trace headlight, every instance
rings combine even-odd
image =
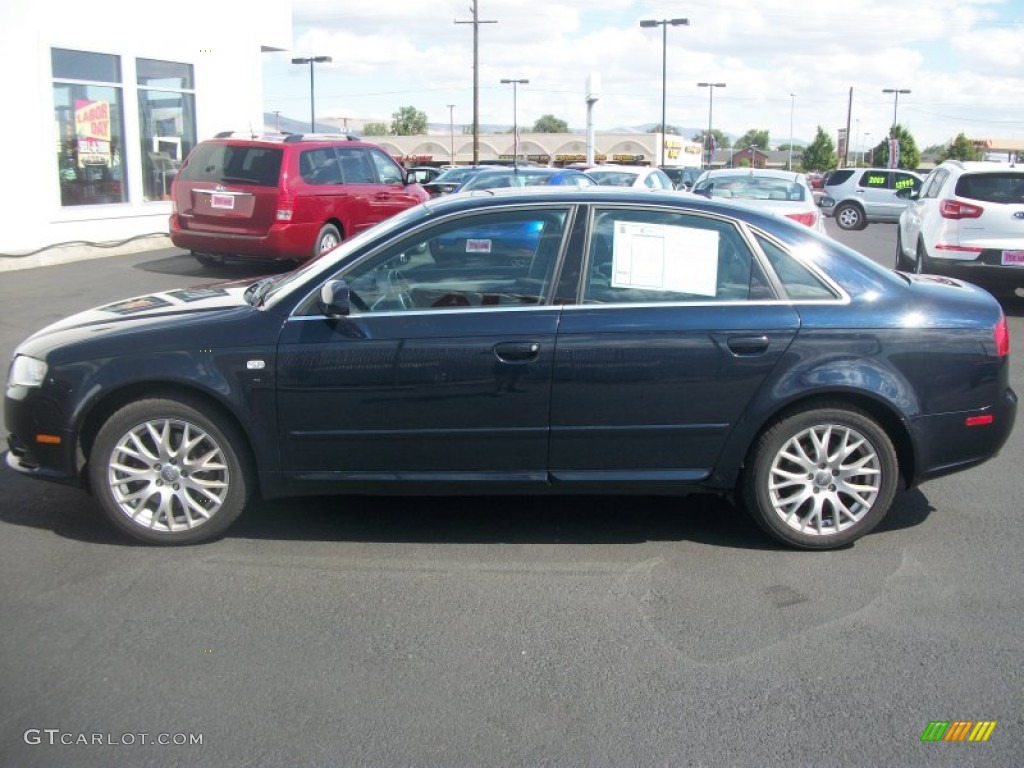
[[[9,373],[8,380],[8,386],[31,387],[40,387],[47,375],[47,364],[40,360],[23,355],[17,355],[12,362]]]

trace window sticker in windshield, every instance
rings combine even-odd
[[[614,230],[612,287],[678,292],[704,296],[716,296],[719,233],[711,230],[656,224],[616,221]]]

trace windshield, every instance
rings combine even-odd
[[[598,184],[606,186],[621,186],[628,187],[633,185],[636,179],[638,174],[634,172],[618,171],[606,171],[593,169],[587,172]]]
[[[272,306],[275,302],[286,296],[292,288],[302,285],[310,278],[322,273],[333,271],[370,242],[386,237],[388,231],[403,228],[407,223],[426,218],[431,214],[429,208],[421,204],[405,210],[366,230],[344,241],[337,247],[309,261],[300,267],[277,278],[272,288],[261,294],[264,304]]]
[[[806,199],[804,186],[789,179],[767,176],[755,176],[747,174],[737,174],[735,175],[723,175],[707,178],[696,185],[693,192],[714,197],[801,202]]]

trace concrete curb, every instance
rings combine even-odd
[[[138,252],[174,248],[167,234],[153,233],[110,244],[99,243],[93,244],[78,243],[66,245],[58,245],[39,252],[24,256],[0,256],[0,272],[23,270],[115,256],[127,255]]]

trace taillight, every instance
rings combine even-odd
[[[817,212],[806,212],[804,213],[796,213],[786,214],[786,217],[796,221],[809,227],[814,227],[817,219]]]
[[[1001,315],[1000,319],[995,326],[994,331],[994,339],[996,347],[996,352],[998,357],[1004,357],[1008,356],[1010,349],[1010,338],[1008,325],[1005,315]]]
[[[292,220],[295,198],[295,194],[282,188],[278,194],[276,216],[277,221],[288,221]]]
[[[940,214],[943,218],[954,219],[979,218],[982,214],[984,209],[982,207],[950,199],[946,199],[941,201],[939,209]]]

